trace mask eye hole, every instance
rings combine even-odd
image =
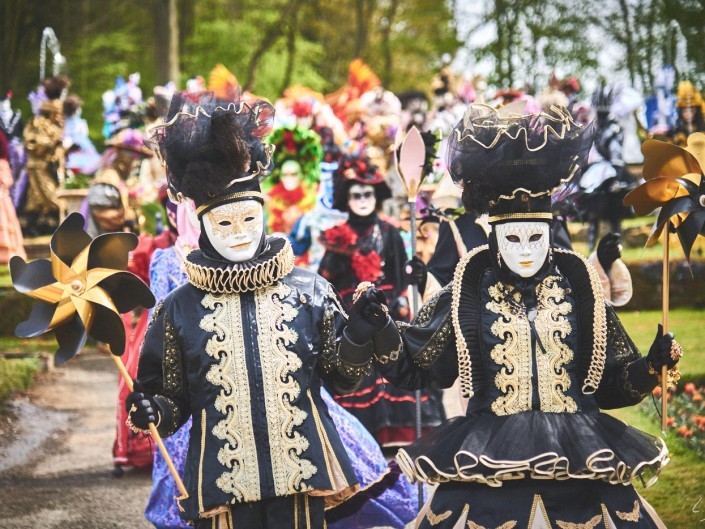
[[[539,233],[538,233],[530,236],[529,241],[532,242],[536,242],[542,239],[543,234]]]
[[[219,221],[218,224],[223,227],[227,227],[231,225],[231,222],[227,220],[221,220],[223,221]]]
[[[255,217],[253,216],[248,216],[244,219],[246,223],[247,222],[251,222],[255,220]]]
[[[514,243],[518,243],[520,242],[520,238],[516,235],[506,235],[506,238],[509,242]]]

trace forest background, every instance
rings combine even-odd
[[[543,87],[552,69],[581,79],[620,78],[646,93],[652,93],[658,81],[657,74],[663,64],[675,65],[678,77],[700,82],[705,81],[705,32],[700,31],[705,15],[705,0],[202,0],[0,0],[0,90],[14,90],[13,104],[30,113],[26,96],[39,82],[39,52],[42,29],[52,26],[61,43],[61,52],[67,59],[66,73],[73,79],[72,91],[84,99],[84,114],[97,134],[102,112],[101,94],[114,86],[116,77],[140,71],[145,98],[151,95],[151,87],[174,79],[181,88],[190,76],[204,75],[220,62],[234,73],[242,85],[257,94],[274,100],[290,84],[301,83],[326,94],[345,84],[349,61],[358,56],[367,61],[386,87],[396,92],[412,89],[430,92],[430,80],[443,64],[452,62],[454,68],[470,76],[484,69],[491,87]]]

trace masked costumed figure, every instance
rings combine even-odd
[[[677,115],[675,126],[671,132],[671,136],[675,144],[685,146],[687,138],[691,133],[705,131],[705,120],[703,114],[703,109],[705,104],[700,93],[690,81],[681,81],[678,86],[678,99],[676,103]]]
[[[325,126],[317,131],[321,139],[324,154],[320,166],[320,179],[314,208],[299,219],[294,226],[289,236],[295,255],[301,258],[306,262],[309,269],[317,271],[325,251],[324,247],[320,241],[321,232],[347,221],[347,212],[338,210],[334,208],[333,176],[339,165],[339,161],[342,156],[342,149],[335,142],[333,130]]]
[[[24,249],[22,232],[10,194],[13,183],[13,178],[9,162],[10,150],[9,143],[4,132],[0,131],[0,263],[7,264],[13,255],[17,255],[25,259],[26,255]]]
[[[0,96],[0,132],[4,132],[8,141],[9,147],[9,162],[13,181],[12,198],[16,209],[19,207],[26,188],[27,182],[26,170],[24,171],[26,156],[22,139],[24,124],[21,111],[18,109],[13,109],[11,104],[12,92],[8,91]],[[18,186],[20,179],[22,180],[22,187]]]
[[[376,211],[390,194],[382,177],[366,157],[344,156],[334,176],[335,198],[334,207],[342,211],[347,210],[350,216],[346,222],[322,232],[320,241],[326,249],[319,268],[319,273],[333,284],[340,293],[346,306],[351,308],[358,283],[369,282],[382,292],[393,313],[398,315],[406,306],[403,266],[406,260],[404,245],[398,229],[378,217]],[[383,378],[372,372],[357,391],[336,397],[337,401],[360,420],[382,445],[407,443],[415,438],[415,400],[413,394],[387,386]],[[422,395],[423,427],[428,428],[439,424],[444,418],[440,394],[434,390]]]
[[[57,186],[63,182],[65,167],[65,151],[63,145],[63,130],[64,126],[63,101],[70,83],[64,75],[43,80],[39,90],[44,94],[38,97],[42,102],[36,114],[26,125],[23,133],[27,158],[26,166],[28,177],[27,200],[24,208],[27,224],[26,231],[31,234],[41,234],[50,233],[58,226],[59,216],[59,208],[56,197]]]
[[[266,204],[269,232],[288,234],[303,214],[311,210],[315,206],[316,188],[320,174],[319,167],[323,154],[318,135],[310,129],[298,125],[291,127],[280,127],[275,129],[266,141],[275,146],[274,156],[274,167],[270,180],[272,186],[268,191],[269,198]]]
[[[188,283],[172,291],[154,311],[141,354],[137,380],[139,390],[127,400],[130,422],[142,430],[151,422],[167,437],[193,417],[184,474],[188,497],[180,498],[183,519],[195,522],[195,528],[232,527],[233,520],[246,527],[288,528],[301,527],[323,528],[324,506],[334,506],[356,491],[357,483],[351,464],[320,394],[321,378],[340,392],[355,390],[367,366],[363,359],[372,352],[371,336],[380,325],[359,322],[351,336],[345,332],[347,320],[332,286],[326,280],[293,265],[294,257],[287,239],[265,236],[262,192],[257,179],[269,170],[271,149],[261,142],[269,131],[273,108],[267,102],[216,101],[207,93],[196,98],[181,92],[174,96],[165,124],[154,129],[161,154],[167,165],[172,196],[193,199],[201,225],[200,249],[190,252],[184,264]]]
[[[616,408],[637,404],[655,388],[662,365],[668,366],[673,376],[682,350],[672,337],[659,331],[646,357],[642,357],[604,297],[595,269],[579,255],[553,246],[550,233],[550,193],[576,173],[587,156],[593,127],[575,125],[566,109],[553,108],[549,114],[504,118],[488,107],[474,105],[452,133],[449,166],[453,180],[473,189],[464,202],[467,209],[477,214],[488,212],[492,228],[488,244],[470,251],[456,266],[453,281],[422,307],[411,325],[390,323],[374,337],[376,367],[393,383],[409,389],[434,385],[448,388],[458,377],[463,395],[469,399],[466,416],[454,418],[398,453],[397,460],[410,479],[440,484],[418,517],[416,528],[515,527],[539,528],[558,527],[663,528],[657,514],[632,486],[633,481],[652,483],[669,456],[664,442],[600,412],[600,408]],[[380,296],[369,296],[355,308],[377,313],[373,300]]]

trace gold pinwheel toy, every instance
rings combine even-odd
[[[677,234],[687,260],[690,261],[690,252],[698,235],[705,235],[705,180],[702,175],[705,168],[705,133],[693,133],[688,138],[686,148],[657,140],[647,140],[642,147],[645,158],[643,173],[645,182],[626,196],[624,200],[625,205],[632,206],[638,215],[645,215],[656,209],[661,208],[646,245],[651,246],[657,241],[663,230],[669,223]]]
[[[132,233],[107,233],[93,239],[83,230],[84,218],[78,213],[73,213],[66,218],[53,235],[50,242],[51,260],[37,260],[28,263],[16,256],[10,260],[10,272],[15,290],[38,300],[34,306],[28,319],[17,326],[15,335],[25,338],[34,337],[53,330],[59,346],[56,355],[56,364],[62,364],[74,356],[83,348],[88,335],[107,344],[114,355],[122,355],[125,347],[125,330],[119,314],[128,312],[140,305],[147,308],[154,306],[155,299],[151,291],[137,276],[127,271],[128,253],[137,246],[138,238]]]

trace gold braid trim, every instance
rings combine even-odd
[[[451,310],[453,327],[455,334],[457,347],[458,367],[460,382],[461,393],[463,397],[470,398],[474,395],[472,384],[472,375],[470,355],[468,349],[467,344],[460,327],[458,311],[462,286],[462,281],[466,267],[472,258],[482,251],[488,249],[488,245],[483,245],[474,249],[461,259],[455,270],[453,280]]]
[[[592,394],[596,392],[602,378],[606,362],[607,330],[605,302],[604,294],[599,276],[597,270],[582,256],[572,251],[558,248],[553,249],[559,253],[570,254],[579,258],[583,263],[588,273],[593,294],[594,306],[593,335],[593,348],[587,374],[582,387],[583,394]]]
[[[638,522],[640,513],[640,506],[638,500],[635,500],[633,509],[629,512],[615,511],[618,518],[624,521]]]
[[[284,246],[272,258],[247,268],[216,268],[199,265],[188,260],[184,261],[184,267],[189,283],[200,289],[213,293],[226,294],[253,291],[269,286],[286,276],[293,270],[295,258],[290,243],[286,240]]]

